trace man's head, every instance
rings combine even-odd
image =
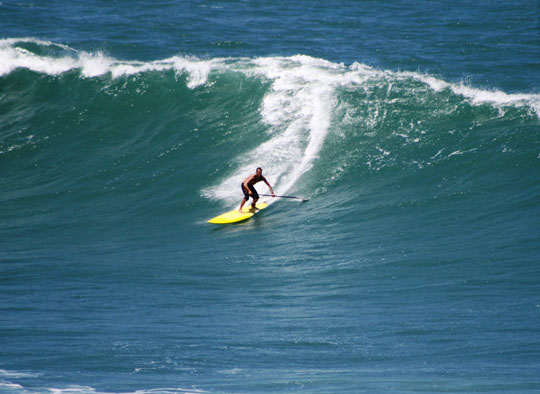
[[[257,175],[261,175],[262,173],[262,168],[260,167],[259,166],[256,170]]]

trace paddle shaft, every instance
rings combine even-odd
[[[308,199],[304,199],[299,197],[291,196],[274,195],[274,196],[270,194],[259,194],[262,196],[275,197],[279,198],[283,198],[296,199],[304,201],[309,201]]]

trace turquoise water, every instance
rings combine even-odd
[[[45,4],[1,1],[0,18],[0,393],[61,393],[478,392],[540,392],[540,270],[538,266],[540,217],[540,50],[537,3],[524,1],[505,6],[490,2],[470,3],[289,2],[49,2]],[[212,226],[205,221],[240,204],[240,182],[260,165],[277,194],[305,197],[309,202],[267,199],[272,205],[245,223],[229,226]]]

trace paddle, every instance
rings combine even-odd
[[[286,196],[276,195],[272,196],[271,194],[259,194],[262,196],[274,197],[279,198],[283,198],[296,199],[300,200],[304,202],[309,201],[309,199],[299,198],[301,197],[290,196]]]

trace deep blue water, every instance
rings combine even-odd
[[[531,393],[540,391],[540,25],[538,2],[382,2],[188,1],[176,2],[78,1],[0,1],[0,393],[256,393],[283,392],[354,393],[485,392]],[[260,165],[277,194],[305,197],[309,202],[267,199],[272,205],[245,223],[228,226],[208,225],[207,220],[240,204],[240,182]],[[259,193],[267,193],[266,185],[258,184]]]

